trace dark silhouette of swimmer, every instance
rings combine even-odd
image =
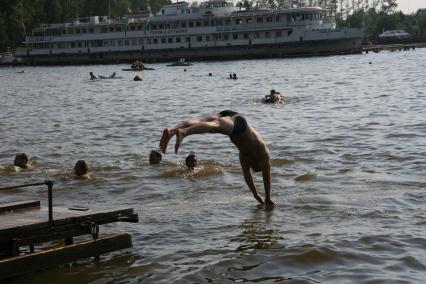
[[[114,72],[108,77],[111,78],[116,78],[116,72]]]
[[[189,170],[194,170],[197,165],[197,158],[195,154],[193,153],[191,153],[186,157],[185,162],[186,165]]]
[[[90,72],[90,80],[95,80],[98,78],[92,73],[94,72]]]
[[[14,165],[20,168],[25,169],[33,169],[33,165],[29,162],[29,158],[28,158],[27,154],[23,153],[20,153],[16,155],[14,159]]]
[[[133,80],[136,81],[142,81],[142,78],[140,76],[136,75]]]
[[[229,77],[229,79],[233,79],[233,76],[230,72]]]
[[[283,102],[283,98],[281,94],[273,89],[271,91],[270,89],[270,94],[266,95],[265,96],[263,101],[265,102],[263,103],[281,103]]]
[[[232,79],[236,80],[237,79],[238,79],[236,74],[235,72],[232,76]]]
[[[245,180],[254,197],[259,203],[271,206],[276,206],[271,199],[271,173],[270,154],[267,145],[259,133],[247,122],[245,118],[238,113],[230,110],[226,110],[214,115],[197,120],[188,120],[179,124],[174,128],[168,128],[164,129],[160,142],[160,150],[165,153],[170,139],[176,134],[175,152],[176,154],[185,137],[195,134],[214,133],[220,133],[228,136],[233,144],[238,148],[240,162]],[[255,172],[262,172],[265,194],[265,200],[260,196],[254,183],[251,170]]]
[[[212,76],[212,73],[209,73],[208,76]]]
[[[89,171],[88,163],[84,160],[78,160],[75,165],[74,167],[74,171],[76,176],[81,179],[91,179],[91,177],[88,171]]]
[[[160,163],[162,158],[162,154],[159,151],[153,150],[150,153],[149,159],[149,163],[152,164],[158,164]]]

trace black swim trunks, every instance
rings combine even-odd
[[[234,124],[234,126],[233,131],[231,135],[236,134],[242,133],[246,130],[247,126],[247,122],[245,118],[238,113],[230,110],[225,110],[220,112],[219,113],[220,117],[224,117],[228,116],[232,118],[233,118]]]

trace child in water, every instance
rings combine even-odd
[[[88,163],[84,160],[78,160],[75,165],[74,167],[74,171],[77,177],[81,179],[85,179],[87,180],[91,179],[91,177],[88,171]]]

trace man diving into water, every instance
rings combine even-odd
[[[245,118],[238,113],[230,110],[226,110],[217,114],[198,120],[187,120],[173,128],[168,128],[164,129],[160,142],[160,149],[165,154],[169,140],[176,134],[175,154],[177,152],[185,137],[193,134],[214,133],[220,133],[229,136],[230,140],[239,149],[239,157],[245,180],[253,195],[259,203],[275,207],[275,203],[271,200],[271,175],[270,154],[265,142],[259,133],[247,122]],[[260,196],[254,183],[250,169],[256,172],[262,172],[265,194],[265,200]]]

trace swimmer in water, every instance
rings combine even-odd
[[[150,152],[149,159],[149,163],[152,164],[158,164],[160,163],[162,158],[162,154],[159,151],[153,150]]]
[[[98,78],[92,73],[94,72],[90,72],[90,80],[95,80]]]
[[[136,75],[133,80],[136,81],[142,81],[142,78],[140,76]]]
[[[20,168],[25,169],[29,169],[27,170],[33,169],[33,165],[29,162],[29,158],[28,158],[27,154],[23,153],[20,153],[16,155],[14,159],[14,165]]]
[[[195,154],[194,153],[190,153],[186,158],[185,161],[186,167],[187,165],[188,170],[194,170],[197,165],[197,158]]]
[[[78,160],[75,165],[74,167],[74,171],[76,176],[81,179],[87,179],[87,180],[91,179],[91,177],[88,171],[89,170],[88,165],[88,163],[84,160]]]
[[[116,72],[114,72],[108,77],[111,78],[116,78]]]
[[[268,95],[265,95],[263,102],[266,103],[273,103],[273,104],[277,103],[281,103],[283,102],[283,98],[281,94],[273,89],[272,89]]]
[[[165,154],[169,140],[176,134],[175,152],[176,154],[185,137],[195,134],[212,133],[220,133],[228,136],[233,144],[238,148],[240,162],[245,180],[254,197],[260,203],[275,207],[275,203],[271,200],[271,171],[270,154],[267,145],[261,136],[247,121],[243,116],[236,112],[230,110],[226,110],[208,117],[197,120],[188,120],[179,124],[174,128],[168,128],[164,129],[160,142],[160,149]],[[251,170],[255,172],[262,172],[265,195],[265,200],[260,196],[254,183]]]

